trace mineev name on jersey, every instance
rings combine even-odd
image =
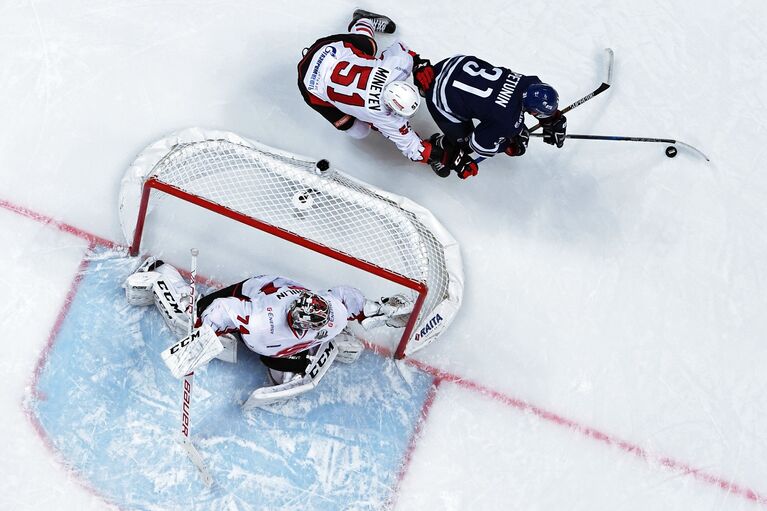
[[[367,103],[367,108],[376,111],[381,111],[381,94],[389,76],[391,71],[383,67],[377,67],[374,73],[368,90]]]

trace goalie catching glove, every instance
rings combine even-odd
[[[409,319],[410,314],[413,310],[414,302],[404,295],[399,294],[389,297],[384,297],[376,301],[366,300],[362,312],[362,317],[359,321],[362,326],[367,330],[384,325],[397,328],[404,327]]]

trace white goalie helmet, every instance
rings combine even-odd
[[[330,307],[328,301],[316,294],[304,290],[295,301],[290,306],[288,310],[288,319],[292,327],[297,330],[306,330],[310,329],[315,330],[322,328],[328,323],[329,319]]]
[[[382,98],[385,105],[399,115],[406,118],[412,117],[416,112],[420,104],[420,96],[415,86],[405,81],[393,81],[386,85],[382,94]]]

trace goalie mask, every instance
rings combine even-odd
[[[297,330],[320,329],[328,323],[330,307],[328,302],[323,298],[313,293],[304,290],[295,301],[290,306],[288,310],[288,319],[292,328]]]
[[[382,94],[382,99],[385,105],[395,113],[403,117],[408,118],[412,117],[416,112],[420,104],[420,96],[414,85],[404,81],[393,81],[386,85]]]

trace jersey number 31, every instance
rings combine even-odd
[[[483,69],[477,62],[469,60],[462,68],[464,72],[471,76],[476,77],[478,76],[489,81],[497,81],[503,74],[503,70],[499,68],[492,68],[492,73],[487,69]],[[452,83],[453,86],[457,88],[482,98],[486,98],[493,92],[493,88],[489,87],[485,89],[480,89],[467,84],[456,79]]]

